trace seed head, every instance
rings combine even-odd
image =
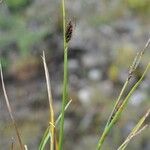
[[[73,30],[73,26],[72,21],[69,21],[69,22],[66,28],[66,31],[65,35],[66,39],[66,43],[68,43],[71,39]]]

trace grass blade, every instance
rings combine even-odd
[[[133,86],[131,90],[128,94],[119,108],[112,119],[107,127],[105,128],[103,133],[99,141],[97,146],[97,150],[100,150],[102,148],[102,144],[103,144],[105,139],[109,132],[112,128],[115,123],[116,123],[120,116],[122,112],[126,106],[128,102],[130,97],[132,94],[140,84],[148,71],[150,67],[150,63],[149,62],[142,76],[137,83]]]
[[[146,114],[142,117],[133,129],[126,139],[122,144],[117,150],[124,150],[127,146],[129,142],[130,142],[132,138],[141,133],[148,125],[145,125],[145,126],[141,128],[141,127],[143,124],[145,120],[149,115],[150,113],[150,109],[149,109]]]
[[[51,133],[48,131],[50,130],[49,125],[45,132],[40,143],[38,150],[44,150],[45,147],[48,141],[51,136]]]
[[[49,128],[50,127],[48,127],[45,132],[43,136],[39,146],[39,150],[44,150],[45,147],[50,137]],[[58,125],[61,119],[62,115],[62,112],[58,117],[56,121],[55,122],[55,127]],[[71,103],[72,101],[72,100],[70,100],[65,107],[65,112]]]
[[[1,77],[2,87],[5,99],[8,111],[11,118],[12,122],[14,126],[14,128],[16,132],[17,137],[19,142],[20,148],[22,150],[24,150],[24,148],[20,134],[15,120],[13,116],[13,114],[9,101],[6,90],[3,77],[3,73],[1,64],[0,63],[0,67]]]
[[[126,89],[128,85],[134,71],[135,71],[139,64],[145,51],[148,47],[150,44],[150,38],[149,38],[145,45],[143,49],[138,53],[137,54],[134,59],[131,66],[130,65],[129,74],[124,84],[118,97],[116,101],[112,111],[106,124],[105,128],[108,126],[113,115],[114,114],[117,107]]]
[[[117,99],[114,106],[112,111],[105,126],[104,130],[101,137],[100,138],[98,142],[97,149],[98,150],[100,150],[105,139],[109,131],[113,125],[117,120],[119,117],[125,106],[126,104],[127,106],[128,99],[132,93],[137,87],[143,78],[144,76],[141,77],[141,78],[135,85],[128,94],[124,101],[121,101],[121,99],[127,87],[130,80],[133,75],[133,74],[137,68],[140,62],[145,51],[148,47],[150,44],[150,38],[149,38],[143,49],[138,53],[137,54],[134,59],[131,66],[130,65],[129,74],[125,82]],[[146,75],[144,74],[148,71],[149,65],[150,63],[149,63],[143,75]],[[117,115],[118,112],[120,112],[118,116]],[[120,105],[121,103],[121,107]]]
[[[114,113],[123,95],[123,94],[125,91],[129,83],[129,80],[127,79],[124,84],[119,95],[117,100],[110,115],[105,127],[106,128],[109,124]]]
[[[43,62],[45,73],[46,80],[47,90],[49,103],[50,115],[50,119],[49,126],[51,126],[47,129],[49,129],[49,134],[51,135],[50,142],[50,150],[54,150],[54,144],[55,136],[54,138],[55,133],[53,132],[55,132],[55,128],[54,123],[55,125],[54,117],[53,102],[51,89],[50,80],[48,69],[46,62],[45,55],[44,51],[43,50],[43,55],[42,59],[43,57]]]
[[[60,1],[62,2],[62,10],[63,26],[63,45],[64,49],[63,47],[64,51],[64,70],[63,74],[64,72],[63,79],[63,88],[62,103],[62,107],[61,111],[62,115],[60,125],[59,141],[59,148],[57,149],[61,150],[63,149],[63,145],[64,133],[64,122],[65,112],[65,108],[66,102],[68,98],[68,43],[66,41],[66,21],[65,6],[65,0]]]
[[[58,125],[62,117],[62,112],[58,117],[55,124],[57,125],[57,123]],[[70,105],[72,101],[71,99],[66,105],[65,108],[65,112],[67,109]]]
[[[131,136],[127,138],[125,142],[123,143],[122,147],[121,147],[117,150],[124,150],[132,139],[139,134],[149,126],[147,125],[144,126],[135,133],[131,135]]]

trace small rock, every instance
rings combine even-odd
[[[131,98],[130,104],[135,106],[139,106],[143,101],[146,97],[146,96],[143,92],[138,91],[134,92],[134,93]]]
[[[70,59],[68,63],[69,64],[68,68],[69,66],[69,70],[74,70],[78,68],[79,66],[79,64],[77,60],[75,59]]]
[[[82,59],[82,64],[83,62],[84,67],[89,68],[91,68],[97,66],[99,63],[99,57],[96,56],[92,54],[87,54],[85,55],[84,55]]]
[[[88,74],[88,78],[91,80],[96,81],[100,80],[102,77],[102,72],[100,70],[96,69],[91,69],[93,70],[90,70]]]
[[[89,105],[91,100],[91,96],[92,94],[90,89],[88,88],[85,88],[81,89],[78,93],[79,100],[80,100],[83,105]]]
[[[112,94],[113,90],[112,92],[113,88],[113,83],[109,80],[104,80],[106,81],[102,81],[99,85],[99,88],[100,90],[103,94],[108,96]]]

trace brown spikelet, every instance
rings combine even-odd
[[[73,26],[72,21],[69,21],[69,22],[66,28],[66,31],[65,35],[66,39],[66,43],[68,43],[71,39],[73,30]]]

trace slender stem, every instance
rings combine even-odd
[[[103,144],[105,139],[109,132],[112,128],[113,126],[119,118],[121,114],[128,102],[130,97],[132,94],[136,89],[139,85],[145,76],[148,71],[150,67],[150,63],[149,62],[142,76],[139,80],[132,88],[124,100],[117,112],[116,112],[114,117],[108,125],[104,130],[104,131],[98,143],[97,150],[101,150]]]
[[[126,82],[124,84],[118,97],[114,107],[113,108],[113,109],[110,115],[108,120],[104,129],[104,131],[98,144],[97,149],[98,150],[100,150],[104,141],[106,136],[107,136],[108,128],[109,125],[111,121],[111,118],[120,100],[129,82],[129,80],[126,80]]]
[[[129,74],[123,86],[116,102],[110,115],[105,127],[106,128],[109,124],[111,120],[112,116],[114,113],[118,104],[119,104],[119,100],[120,101],[122,96],[125,91],[125,90],[127,87],[133,72],[135,71],[139,64],[145,51],[148,47],[150,44],[150,38],[149,38],[145,45],[143,49],[138,53],[137,54],[134,59],[131,66],[130,65]]]
[[[49,126],[50,126],[49,130],[49,134],[51,134],[50,143],[50,150],[54,150],[54,136],[55,132],[54,134],[55,129],[54,129],[55,127],[54,126],[55,122],[54,117],[53,102],[52,94],[51,89],[50,79],[48,69],[46,62],[45,54],[43,50],[43,61],[45,73],[46,80],[47,90],[49,103],[50,117],[49,124],[50,122]]]
[[[147,124],[144,126],[135,133],[131,134],[123,143],[117,150],[124,150],[127,146],[131,140],[133,138],[139,134],[149,126]]]
[[[65,38],[66,28],[66,23],[65,8],[65,0],[62,0],[62,7],[63,23],[63,35],[64,51],[64,70],[63,85],[63,89],[62,104],[62,109],[61,111],[62,115],[60,125],[59,141],[59,150],[62,150],[63,148],[64,130],[64,123],[65,111],[65,107],[68,95],[67,90],[68,92],[67,88],[68,90],[68,46],[66,42],[66,36]]]
[[[149,108],[145,115],[141,118],[132,130],[126,139],[122,144],[117,150],[124,150],[125,149],[132,138],[143,131],[148,125],[147,124],[142,127],[142,126],[146,119],[149,115],[150,114],[150,110]]]
[[[119,112],[119,111],[118,109],[116,113],[113,113],[116,111],[117,105],[118,105],[125,90],[128,85],[129,82],[131,77],[132,77],[133,72],[135,71],[138,66],[145,51],[148,47],[150,44],[150,38],[149,38],[145,46],[144,45],[144,49],[140,50],[142,51],[138,53],[133,61],[132,65],[130,67],[129,74],[123,86],[116,102],[110,115],[106,124],[102,135],[98,143],[97,150],[100,150],[106,136],[107,136],[107,132],[109,131],[107,131],[111,125],[111,124],[113,121],[115,117],[113,117],[113,115],[117,117],[117,112]],[[124,105],[124,102],[128,101],[127,98],[126,98],[121,106],[124,106],[123,103]],[[130,94],[129,92],[128,96]],[[148,66],[149,68],[149,63]]]
[[[62,115],[60,124],[60,128],[59,141],[59,150],[62,150],[64,135],[64,124],[65,110],[64,112],[67,96],[67,77],[66,79],[67,75],[67,52],[65,52],[64,58],[65,56],[64,61],[64,74],[63,89],[63,96],[62,107],[62,111],[61,109]]]
[[[109,125],[111,118],[119,102],[127,86],[128,86],[129,80],[127,79],[122,88],[120,93],[114,106],[112,111],[106,124],[105,128]]]
[[[13,115],[13,111],[12,111],[11,107],[7,94],[4,82],[3,73],[1,63],[0,64],[0,71],[1,77],[2,87],[5,99],[8,111],[11,118],[12,122],[14,126],[14,128],[16,132],[17,137],[19,142],[20,148],[22,150],[24,150],[24,148],[20,133],[16,122]]]
[[[39,148],[38,150],[44,150],[45,147],[49,139],[50,137],[51,139],[51,133],[50,135],[49,130],[50,126],[49,125],[45,132],[40,143]],[[55,122],[55,129],[56,127],[59,123],[61,119],[62,115],[61,112],[60,114]],[[71,103],[73,101],[71,100],[66,104],[65,108],[65,112]],[[56,144],[56,146],[57,146],[57,145]],[[57,150],[57,149],[56,148],[56,150]]]

